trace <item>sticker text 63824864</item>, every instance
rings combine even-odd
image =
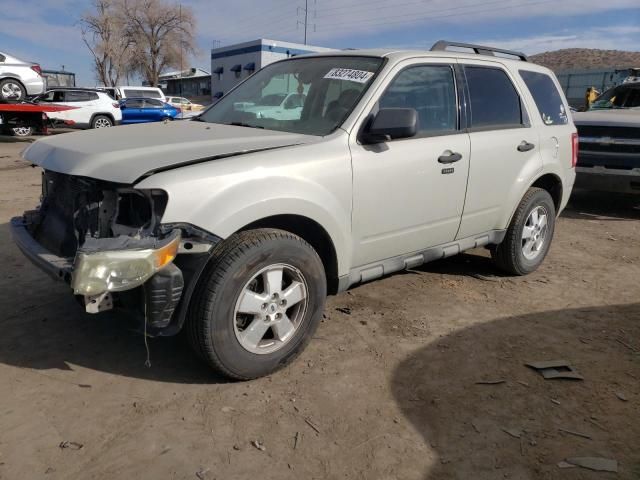
[[[372,72],[360,70],[344,68],[332,68],[323,78],[330,79],[335,79],[342,80],[351,81],[359,83],[365,83],[372,77],[374,73]]]

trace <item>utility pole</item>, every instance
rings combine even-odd
[[[183,71],[183,47],[182,34],[182,30],[180,30],[180,78],[179,83],[180,97],[184,96],[183,95],[182,75]],[[179,20],[180,28],[182,28],[182,5],[180,2],[179,7]]]
[[[304,8],[298,7],[298,14],[299,16],[301,10],[304,11],[304,21],[298,20],[297,21],[297,25],[301,25],[302,24],[304,28],[304,43],[306,46],[307,42],[307,30],[309,25],[308,21],[309,15],[309,0],[305,0],[305,6]],[[314,32],[315,30],[315,23],[314,26]],[[315,0],[314,0],[314,4],[315,4]]]

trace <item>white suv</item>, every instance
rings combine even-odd
[[[575,179],[577,134],[556,78],[548,69],[529,63],[524,55],[485,47],[438,42],[430,52],[367,50],[301,56],[270,64],[247,79],[194,121],[171,122],[37,140],[23,152],[25,159],[44,168],[42,206],[11,221],[14,239],[26,256],[54,277],[68,282],[90,313],[120,307],[139,314],[147,335],[173,335],[185,328],[196,352],[212,367],[232,378],[247,379],[269,374],[294,358],[308,342],[322,318],[325,296],[400,270],[482,246],[490,248],[497,267],[515,276],[532,272],[543,262],[551,244],[557,215],[565,207]],[[266,118],[245,109],[266,96],[281,93],[306,93],[297,118]],[[469,54],[449,51],[450,45],[471,50]]]
[[[54,88],[33,100],[37,103],[52,103],[69,106],[74,108],[64,111],[47,113],[48,117],[53,120],[55,125],[82,129],[111,127],[115,125],[119,125],[122,120],[122,113],[118,102],[105,92],[91,89],[69,88]]]

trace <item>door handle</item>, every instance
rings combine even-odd
[[[439,158],[438,156],[438,162],[443,164],[447,164],[454,163],[462,159],[462,155],[461,154],[456,152],[451,152],[450,150],[446,150]]]
[[[520,152],[525,152],[533,150],[535,147],[535,145],[526,141],[522,141],[516,149]]]

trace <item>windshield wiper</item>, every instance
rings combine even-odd
[[[264,126],[254,125],[242,122],[229,122],[231,123],[226,123],[226,125],[230,125],[237,126],[252,128],[264,129]]]

